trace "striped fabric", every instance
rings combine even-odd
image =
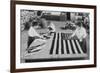
[[[49,53],[51,56],[52,54],[82,54],[87,52],[84,52],[84,50],[83,50],[84,48],[81,47],[79,40],[76,39],[62,39],[65,38],[65,36],[68,37],[69,36],[69,34],[67,35],[63,33],[54,33],[54,35],[52,40],[52,44],[51,44],[50,53]],[[64,36],[65,35],[65,36]]]

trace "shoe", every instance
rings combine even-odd
[[[42,44],[35,46],[30,47],[27,52],[29,53],[36,52],[40,51],[41,49],[45,44],[46,43],[42,43]]]
[[[42,49],[39,49],[35,50],[28,50],[28,53],[31,53],[40,51]]]

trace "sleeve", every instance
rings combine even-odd
[[[75,36],[77,31],[79,30],[77,28],[72,34],[70,37],[71,38]]]
[[[84,33],[83,31],[84,35],[83,33],[83,38],[86,38],[87,34],[85,28],[83,29]]]

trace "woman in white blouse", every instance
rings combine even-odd
[[[78,41],[79,39],[80,44],[82,47],[84,52],[86,52],[87,48],[87,46],[86,41],[87,43],[86,39],[87,35],[86,30],[82,25],[83,25],[82,22],[78,22],[76,25],[76,29],[69,38],[72,39],[73,37],[77,37]]]
[[[28,31],[28,36],[27,49],[25,49],[29,51],[27,52],[31,52],[36,50],[37,48],[37,47],[41,46],[45,44],[46,40],[44,40],[43,36],[42,36],[38,33],[36,32],[35,27],[37,24],[38,23],[33,21],[30,25],[30,27]],[[42,42],[42,44],[38,44],[34,46],[31,48],[30,47],[31,44],[36,40],[39,39],[37,40]]]
[[[70,37],[71,38],[75,36],[80,40],[80,42],[85,38],[86,38],[87,35],[86,30],[82,25],[82,23],[81,22],[77,23],[76,28],[76,29]]]

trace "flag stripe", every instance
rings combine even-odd
[[[82,52],[80,51],[78,46],[76,42],[76,40],[74,40],[75,46],[76,44],[76,48],[79,54],[80,53]]]
[[[61,53],[64,54],[64,45],[62,37],[62,32],[61,34]]]
[[[55,44],[56,33],[54,33],[54,37],[53,38],[51,47],[50,52],[50,54],[53,54],[54,44],[55,46],[54,42]]]
[[[59,54],[59,32],[57,35],[57,40],[56,43],[57,41],[56,50],[56,54]]]
[[[66,45],[66,50],[67,54],[70,54],[68,47],[68,43],[66,39],[65,41]]]
[[[72,44],[72,42],[73,41],[69,40],[71,45],[71,48],[74,55],[75,53],[75,52],[74,48]]]

